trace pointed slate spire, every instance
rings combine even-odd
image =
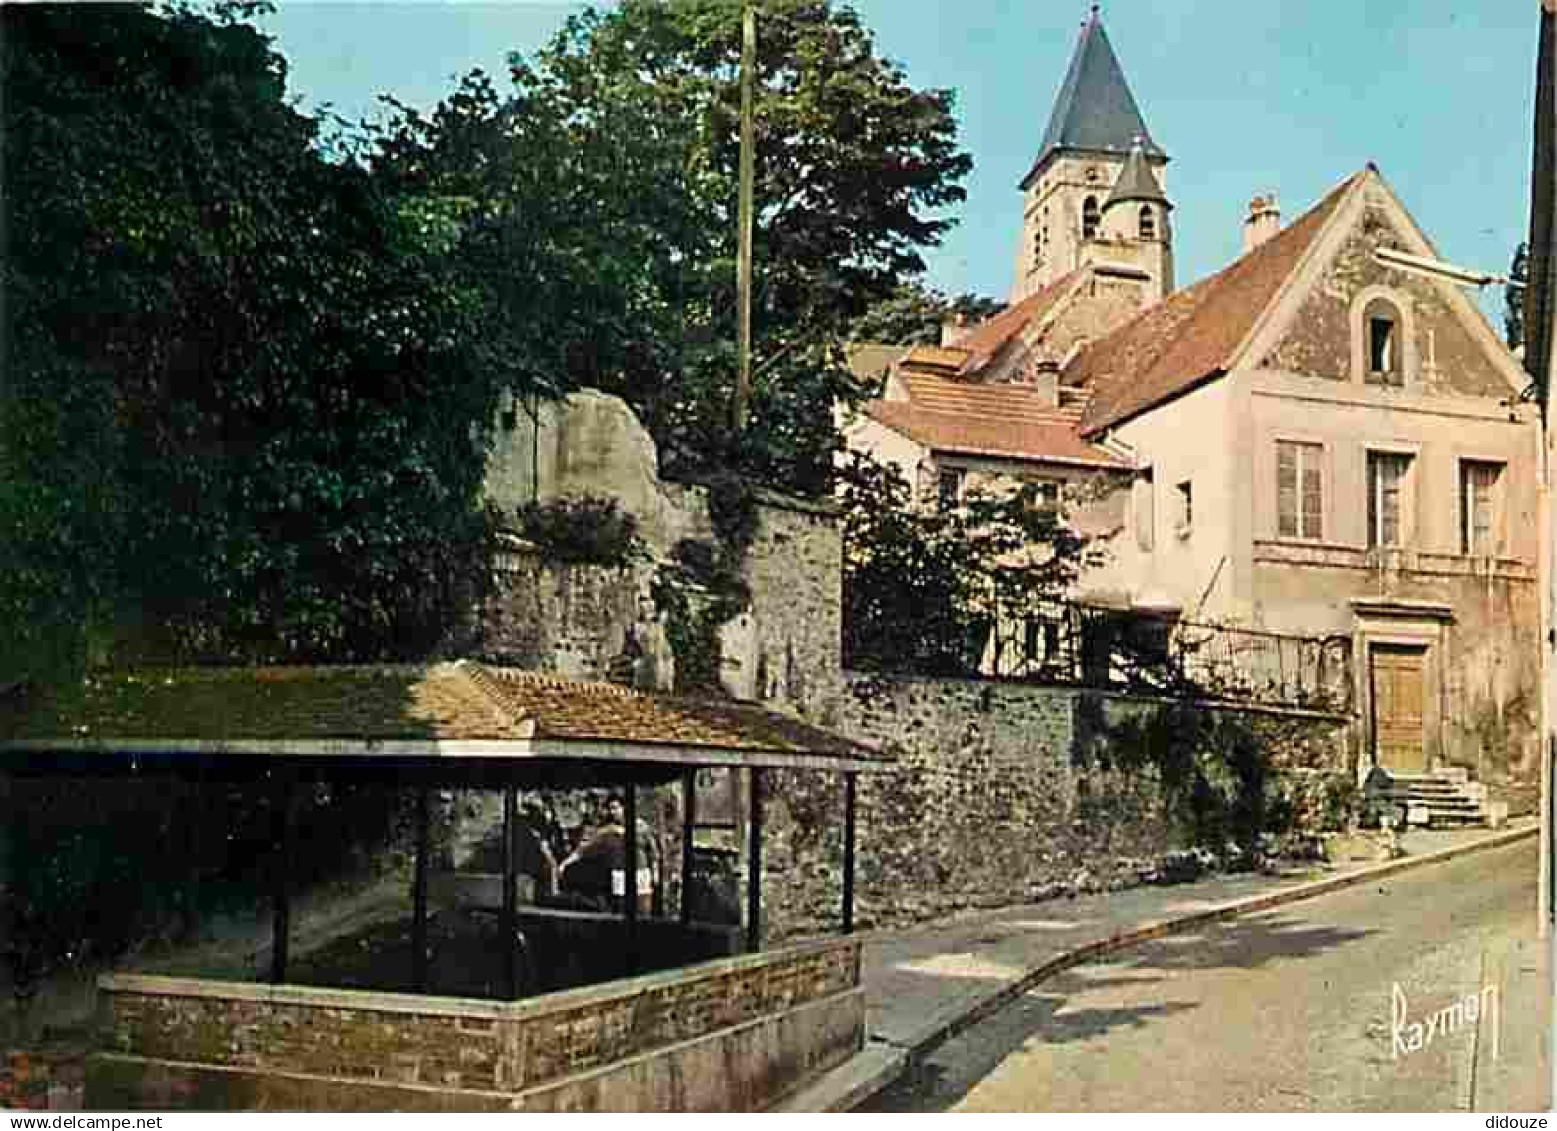
[[[1115,204],[1131,201],[1156,203],[1171,209],[1172,205],[1163,191],[1145,156],[1143,138],[1137,137],[1132,145],[1130,154],[1104,205],[1104,211]]]
[[[1167,155],[1153,142],[1094,6],[1085,22],[1033,166],[1020,185],[1024,190],[1049,156],[1059,150],[1077,150],[1124,154],[1130,150],[1133,140],[1140,137],[1146,154],[1164,159]]]

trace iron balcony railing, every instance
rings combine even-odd
[[[1351,643],[1347,636],[1307,637],[1232,626],[1188,622],[1150,613],[1055,601],[1032,607],[1021,615],[1001,614],[973,628],[967,674],[1014,680],[1195,697],[1342,713],[1349,712],[1353,694]]]

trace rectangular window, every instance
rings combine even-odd
[[[1387,375],[1393,373],[1395,325],[1391,319],[1372,315],[1368,320],[1369,356],[1369,367],[1372,374]]]
[[[1132,496],[1137,546],[1140,550],[1149,552],[1154,549],[1155,520],[1155,492],[1153,478],[1150,468],[1139,472],[1133,485]]]
[[[1402,545],[1408,533],[1406,524],[1409,478],[1412,462],[1411,455],[1370,451],[1368,455],[1368,546],[1373,547]]]
[[[1042,480],[1035,483],[1035,508],[1042,512],[1051,513],[1058,512],[1060,505],[1060,483],[1053,480]]]
[[[960,504],[962,494],[964,474],[961,469],[941,469],[938,476],[938,502],[941,510],[951,510]]]
[[[1498,507],[1498,492],[1503,466],[1500,462],[1465,460],[1460,463],[1460,510],[1461,552],[1466,555],[1487,556],[1495,555],[1498,549],[1497,513]]]
[[[1320,540],[1323,536],[1323,447],[1319,444],[1277,441],[1277,517],[1278,537]]]
[[[1188,534],[1192,527],[1193,517],[1193,502],[1192,481],[1186,480],[1178,483],[1175,488],[1176,516],[1176,531],[1181,535]]]

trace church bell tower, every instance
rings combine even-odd
[[[1173,290],[1171,203],[1162,186],[1168,156],[1152,139],[1094,6],[1084,23],[1035,160],[1020,184],[1023,195],[1023,217],[1011,300],[1013,304],[1085,264],[1108,264],[1141,279],[1154,302]]]

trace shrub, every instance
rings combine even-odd
[[[644,555],[635,516],[622,510],[617,500],[595,496],[584,496],[530,504],[519,511],[520,534],[539,546],[548,557],[561,562],[612,567],[623,567]]]

